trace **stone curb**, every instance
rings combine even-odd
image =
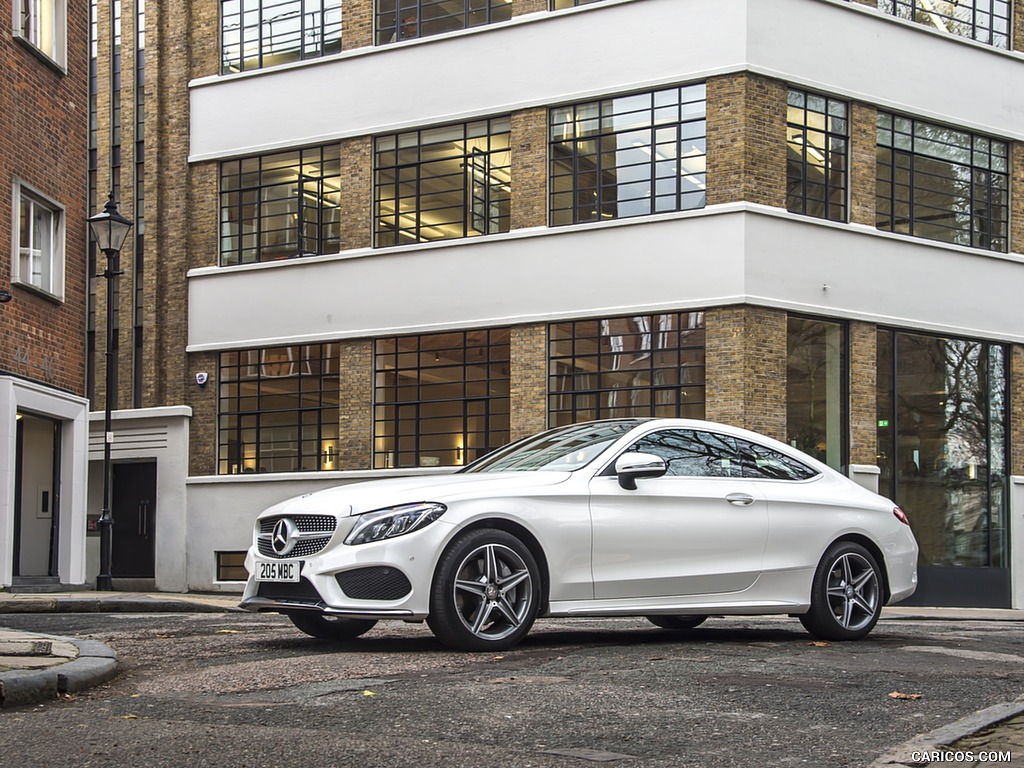
[[[113,678],[118,670],[115,652],[104,644],[95,641],[43,635],[47,638],[71,643],[77,647],[79,655],[75,660],[45,669],[26,671],[15,671],[0,673],[0,709],[25,706],[55,699],[62,694],[79,692],[106,682]]]
[[[0,599],[0,614],[47,613],[109,613],[113,612],[138,613],[216,613],[242,611],[236,607],[191,600],[152,598],[112,598],[73,598],[23,599]]]
[[[930,762],[911,759],[913,753],[927,753],[946,750],[959,741],[1024,712],[1024,699],[994,705],[927,733],[916,736],[912,739],[894,748],[870,764],[869,768],[890,768],[894,766],[926,766]]]

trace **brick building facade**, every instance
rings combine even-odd
[[[1024,567],[1012,567],[1010,509],[1020,502],[1024,457],[1022,333],[1009,307],[1021,287],[1020,125],[1024,3],[1009,4],[986,24],[906,18],[884,0],[786,0],[768,5],[729,0],[512,0],[507,16],[397,20],[373,0],[295,1],[303,26],[277,36],[248,25],[231,2],[166,3],[121,2],[123,40],[145,23],[145,143],[132,134],[134,101],[122,90],[121,189],[134,188],[135,149],[145,147],[142,211],[123,195],[122,211],[146,221],[144,269],[136,269],[128,248],[119,315],[142,317],[132,365],[122,356],[120,391],[141,393],[122,418],[181,420],[188,428],[175,466],[180,507],[158,502],[153,577],[160,588],[237,589],[239,557],[257,509],[295,492],[380,475],[443,471],[501,443],[567,420],[636,413],[697,416],[754,429],[812,452],[900,501],[934,545],[922,557],[924,602],[1024,604]],[[676,369],[603,369],[605,355],[637,345],[638,360],[669,333]],[[110,65],[101,21],[98,72],[103,83]],[[971,401],[981,421],[947,409]],[[135,66],[132,52],[122,45],[121,70]],[[901,51],[899,65],[886,65],[882,52]],[[698,30],[680,50],[680,29]],[[101,139],[99,168],[111,164]]]
[[[88,3],[76,0],[65,3],[34,5],[20,13],[4,15],[0,44],[0,173],[5,201],[0,206],[0,238],[6,253],[0,260],[0,482],[0,586],[85,582],[85,462],[88,404],[85,398],[85,356],[87,276],[85,235],[86,137],[88,118]],[[54,7],[56,12],[50,17],[40,9]]]

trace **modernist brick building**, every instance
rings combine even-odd
[[[1024,507],[1024,331],[1019,304],[1024,288],[1024,3],[889,0],[491,0],[200,0],[190,3],[123,1],[120,27],[145,30],[146,45],[120,46],[120,167],[123,210],[144,223],[143,259],[129,255],[120,299],[122,378],[137,410],[124,410],[114,456],[127,463],[156,460],[156,500],[147,573],[160,588],[236,589],[255,512],[286,495],[367,477],[447,471],[519,436],[573,420],[643,414],[703,417],[748,427],[799,446],[894,498],[907,509],[922,546],[922,603],[1024,606],[1024,538],[1018,519]],[[99,81],[112,80],[103,41],[112,33],[100,13]],[[98,168],[114,160],[99,140]],[[132,81],[145,82],[144,96],[124,91]]]
[[[0,205],[0,238],[5,254],[0,260],[0,510],[0,588],[85,583],[86,487],[88,423],[85,350],[87,288],[85,218],[88,51],[88,3],[84,0],[14,0],[0,20],[0,172],[4,202]]]

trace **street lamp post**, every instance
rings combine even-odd
[[[112,589],[111,565],[112,561],[112,529],[113,521],[110,510],[111,474],[111,447],[113,440],[111,424],[112,394],[117,368],[115,353],[115,332],[113,318],[116,279],[121,273],[119,269],[120,252],[133,224],[118,213],[117,206],[111,193],[103,211],[89,218],[88,222],[97,247],[106,255],[106,268],[101,276],[106,278],[107,289],[106,294],[107,302],[106,311],[105,390],[103,481],[103,505],[98,524],[100,536],[100,565],[96,583],[97,591],[108,591]]]

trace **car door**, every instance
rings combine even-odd
[[[665,476],[638,480],[636,491],[621,488],[612,467],[590,480],[590,501],[593,532],[593,569],[596,599],[649,598],[736,592],[750,587],[760,575],[768,532],[766,499],[754,482],[744,477],[734,438],[717,432],[686,429],[665,429],[644,436],[626,450],[661,456],[669,467]]]

